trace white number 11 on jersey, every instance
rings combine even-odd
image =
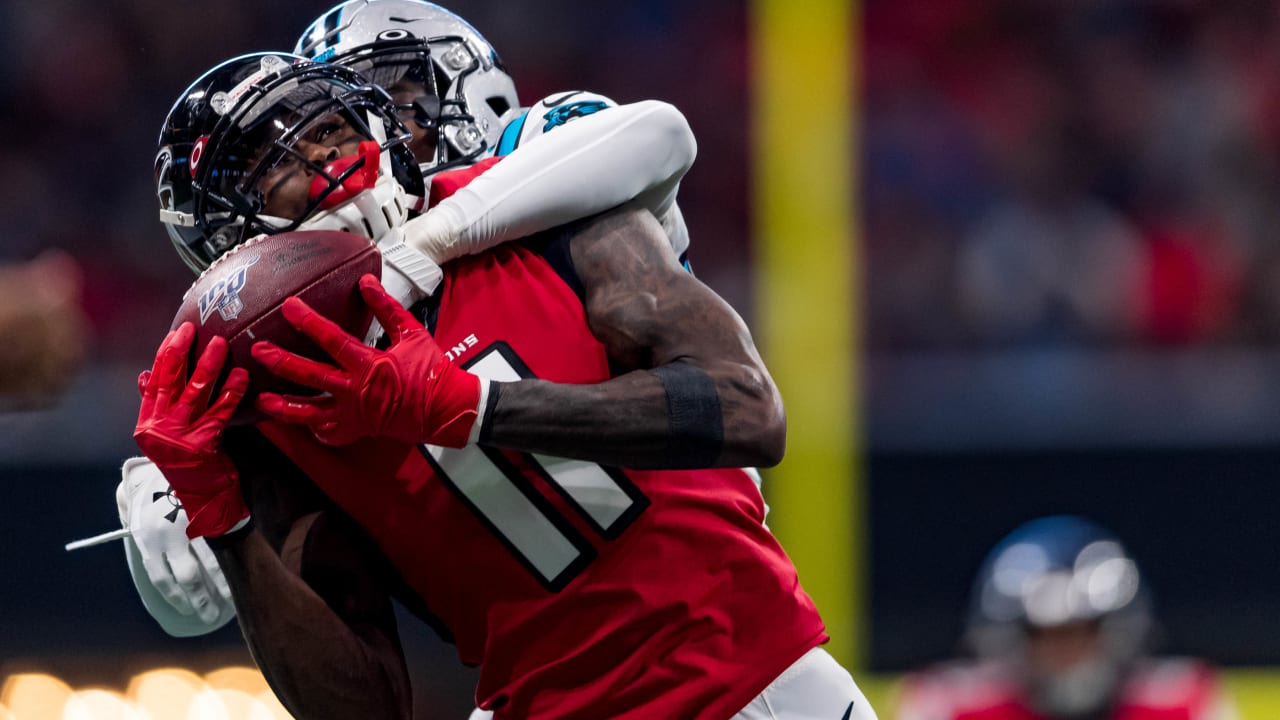
[[[423,452],[440,477],[502,542],[550,591],[560,590],[595,558],[595,549],[534,486],[534,481],[504,453],[475,445],[457,449],[423,445]],[[523,463],[570,504],[603,539],[614,539],[648,506],[648,500],[622,472],[595,463],[534,454],[523,454]],[[534,376],[506,343],[497,343],[483,351],[465,367],[472,373],[494,381],[512,381]]]

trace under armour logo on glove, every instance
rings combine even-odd
[[[152,503],[158,502],[162,498],[166,498],[170,503],[172,509],[162,517],[171,523],[175,523],[179,512],[182,511],[183,507],[174,494],[171,487],[163,492],[153,492]]]

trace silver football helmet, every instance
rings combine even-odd
[[[1149,599],[1135,563],[1115,537],[1089,521],[1073,516],[1054,516],[1034,520],[1013,531],[990,552],[975,583],[968,623],[968,640],[980,657],[999,660],[1011,666],[1020,675],[1031,703],[1048,716],[1058,718],[1094,718],[1110,704],[1133,663],[1145,648],[1151,625]],[[1069,662],[1058,658],[1056,668],[1043,664],[1044,651],[1064,647],[1057,637],[1074,644]],[[1083,646],[1076,638],[1089,637]]]
[[[351,0],[335,6],[315,20],[296,43],[295,53],[316,61],[335,62],[349,66],[393,95],[416,137],[411,146],[424,174],[471,163],[494,152],[504,126],[520,112],[514,83],[490,43],[464,19],[436,4],[419,0]]]

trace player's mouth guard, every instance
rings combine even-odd
[[[359,142],[357,154],[339,158],[325,165],[323,173],[317,174],[310,185],[309,194],[311,201],[323,196],[319,208],[328,210],[353,198],[360,193],[374,188],[378,181],[381,150],[380,143],[372,140]],[[330,191],[335,178],[341,178],[347,175],[338,186]],[[362,166],[351,173],[352,167],[363,161]]]
[[[322,210],[331,210],[352,200],[364,215],[382,211],[377,202],[379,183],[387,184],[394,183],[390,150],[386,145],[386,133],[381,119],[371,113],[367,121],[371,139],[359,143],[356,154],[336,159],[325,166],[323,172],[314,179],[310,188],[310,195],[313,200],[327,192],[320,204]],[[434,292],[442,280],[442,271],[434,260],[404,243],[400,227],[403,221],[388,216],[389,230],[374,239],[382,256],[384,269],[382,281],[384,287],[406,307]],[[375,320],[365,338],[370,345],[381,330]],[[423,205],[422,199],[405,196],[412,208]],[[335,177],[340,180],[337,188],[333,187]],[[395,192],[403,192],[398,185]]]

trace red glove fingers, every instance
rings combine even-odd
[[[317,427],[336,422],[338,417],[332,398],[319,398],[261,393],[257,404],[258,408],[271,417],[287,423],[300,424]]]
[[[308,398],[262,393],[258,399],[258,409],[279,421],[305,424],[324,442],[340,444],[367,436],[383,436],[410,442],[460,447],[465,445],[477,420],[481,380],[453,365],[423,325],[393,299],[370,274],[360,280],[360,291],[393,342],[386,351],[370,348],[293,297],[286,301],[283,315],[297,328],[333,356],[338,366],[306,360],[266,342],[255,343],[252,355],[270,371],[296,383],[328,392],[330,397]]]
[[[150,377],[143,391],[140,418],[153,415],[157,412],[165,412],[168,407],[168,399],[179,379],[185,372],[187,353],[194,337],[194,326],[189,323],[184,323],[177,329],[169,332],[157,351]]]
[[[362,427],[353,423],[343,423],[339,408],[332,397],[319,397],[321,398],[268,394],[259,395],[258,404],[259,410],[279,421],[307,426],[316,438],[325,444],[337,446],[346,445],[368,435]]]
[[[141,450],[161,470],[187,511],[189,522],[187,532],[190,537],[223,535],[249,516],[239,489],[238,474],[230,459],[221,449],[221,436],[235,408],[247,390],[248,374],[243,368],[233,368],[216,400],[209,405],[213,387],[227,356],[226,341],[214,337],[198,359],[190,380],[186,378],[187,356],[194,337],[194,326],[185,322],[178,330],[171,332],[161,345],[149,377],[145,379],[142,401],[134,436]]]
[[[358,283],[362,297],[370,307],[379,323],[387,333],[393,343],[397,343],[404,339],[405,335],[415,330],[425,331],[425,327],[405,308],[393,297],[386,292],[376,278],[371,275],[364,275]]]
[[[198,413],[207,403],[215,382],[227,355],[227,345],[224,339],[218,336],[210,345],[202,355],[186,391],[183,396],[183,402],[190,402],[189,409],[193,415]],[[230,420],[237,406],[249,388],[249,374],[245,369],[236,367],[230,371],[217,399],[203,415],[198,426],[207,432],[215,432],[220,436]],[[210,360],[204,378],[198,382],[197,378],[210,355],[217,355],[216,364]],[[212,350],[216,344],[221,349]]]
[[[342,369],[288,352],[268,341],[256,342],[251,351],[254,359],[268,371],[277,376],[293,383],[333,394],[343,393],[349,391],[350,377]],[[315,313],[308,308],[308,312]]]
[[[335,323],[316,312],[303,301],[296,297],[288,297],[284,302],[282,309],[285,318],[296,328],[314,341],[343,367],[349,370],[356,369],[369,360],[373,351],[361,341],[353,337]]]
[[[388,333],[392,343],[390,354],[407,358],[417,372],[415,385],[407,385],[403,394],[412,399],[404,410],[413,416],[419,428],[418,434],[429,439],[418,441],[449,447],[461,447],[468,443],[473,428],[480,420],[481,382],[479,378],[453,365],[421,322],[388,293],[374,276],[366,274],[360,279],[359,285],[362,296],[378,321]]]
[[[221,337],[215,337],[208,345],[198,360],[194,370],[174,409],[184,421],[189,422],[194,415],[209,404],[209,399],[215,383],[227,356],[228,348],[226,341]],[[227,400],[225,389],[218,402],[208,410],[211,418],[217,418]]]

